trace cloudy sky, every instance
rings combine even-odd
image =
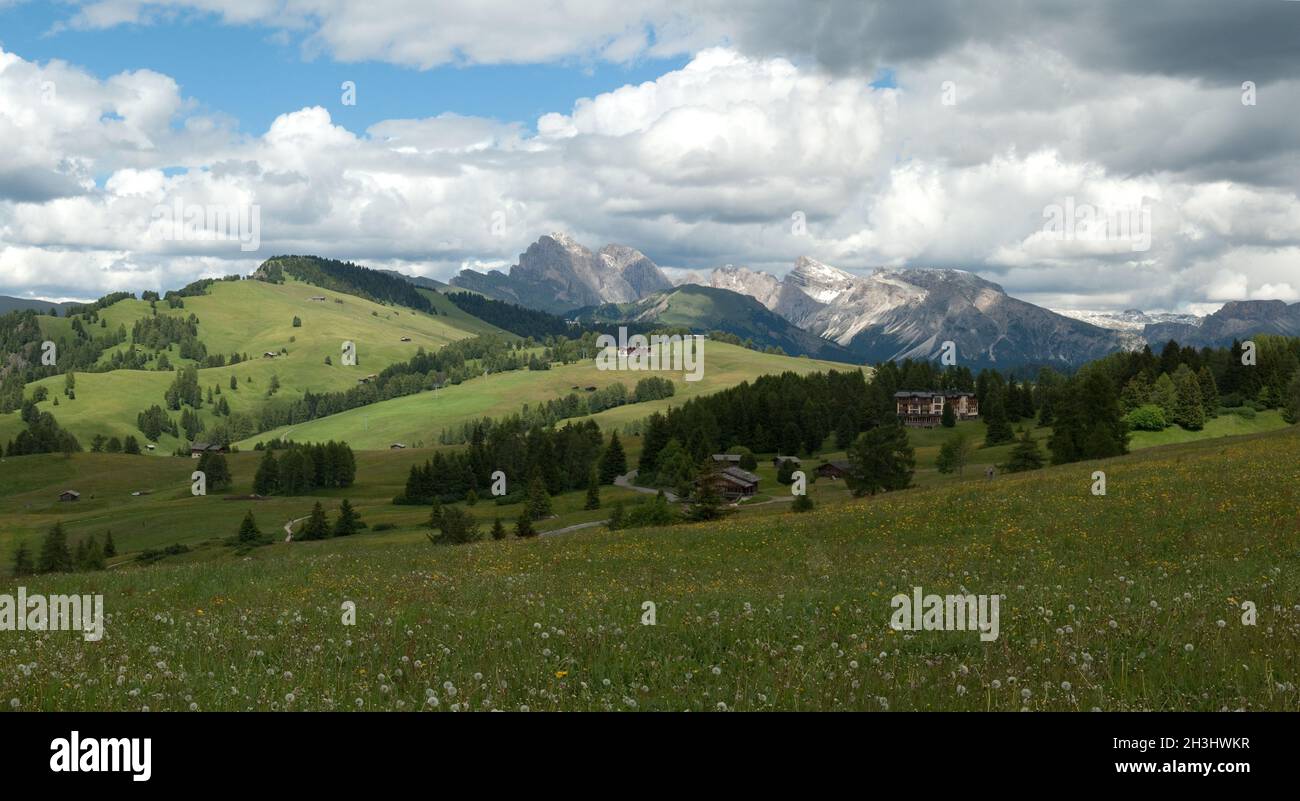
[[[446,279],[464,266],[507,268],[538,235],[561,229],[593,248],[610,241],[632,245],[666,268],[702,270],[730,263],[783,274],[801,254],[853,271],[881,266],[962,267],[999,282],[1014,295],[1055,308],[1208,311],[1231,299],[1300,298],[1300,3],[1286,0],[1097,2],[774,0],[513,0],[108,0],[54,4],[0,0],[0,293],[86,299],[116,290],[172,289],[199,277],[249,271],[271,254],[312,253]],[[257,208],[257,250],[227,230],[196,233],[167,223],[164,209],[250,215]]]

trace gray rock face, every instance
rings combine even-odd
[[[728,274],[715,271],[714,285],[729,281],[802,329],[843,346],[862,361],[910,358],[938,358],[945,340],[956,343],[959,363],[1003,367],[1022,364],[1076,365],[1122,348],[1140,347],[1141,339],[1134,333],[1113,332],[1009,297],[1000,286],[966,271],[945,269],[880,269],[863,277],[802,257],[773,294],[771,286],[752,276],[737,282]]]
[[[1184,345],[1215,347],[1229,345],[1235,339],[1239,340],[1263,333],[1293,336],[1300,335],[1300,303],[1289,304],[1279,300],[1261,301],[1234,301],[1226,303],[1221,309],[1201,319],[1197,326],[1174,322],[1147,324],[1143,331],[1143,337],[1154,346],[1172,339]]]
[[[605,303],[625,303],[671,288],[672,284],[653,262],[638,251],[621,245],[607,245],[595,254],[562,232],[540,237],[526,249],[508,275],[494,271],[486,275],[465,269],[449,282],[454,286],[480,291],[491,297],[554,313],[560,313],[577,308]]]

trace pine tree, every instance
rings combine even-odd
[[[105,558],[103,550],[100,546],[95,536],[92,534],[88,541],[86,546],[85,563],[84,569],[89,570],[103,570],[105,567]]]
[[[475,490],[472,488],[466,493],[465,502],[467,506],[474,506],[478,500],[478,496]]]
[[[954,410],[954,405],[951,399],[945,397],[941,419],[941,426],[947,428],[952,428],[956,426],[956,418]]]
[[[307,520],[307,525],[303,526],[303,531],[298,534],[298,540],[323,540],[330,535],[329,520],[325,515],[325,508],[320,506],[320,501],[316,501],[316,506],[312,506],[312,513]]]
[[[111,530],[107,532],[103,552],[105,557],[115,557],[117,553],[113,539]]]
[[[1040,469],[1044,464],[1045,458],[1027,428],[1022,428],[1019,436],[1007,462],[999,467],[1006,472],[1011,473]]]
[[[1172,377],[1167,373],[1162,373],[1153,385],[1150,397],[1151,402],[1161,407],[1166,420],[1175,420],[1177,414],[1178,400],[1178,392]]]
[[[1006,415],[1005,391],[993,385],[988,392],[986,403],[981,406],[981,413],[987,426],[984,444],[985,448],[1011,441],[1014,436]]]
[[[493,540],[501,540],[505,538],[507,534],[506,530],[501,522],[500,517],[495,517],[491,532],[491,536]]]
[[[1208,366],[1202,366],[1197,373],[1197,378],[1201,394],[1202,407],[1207,418],[1217,417],[1220,400],[1219,392],[1212,372]]]
[[[618,436],[617,431],[613,431],[609,443],[602,455],[599,464],[599,479],[601,484],[613,484],[615,478],[628,473],[625,453]]]
[[[440,500],[435,496],[432,501],[430,516],[427,522],[428,529],[441,529],[444,523],[443,516],[443,509]]]
[[[540,475],[534,475],[529,487],[526,508],[526,513],[531,520],[539,520],[551,515],[552,511],[550,497],[545,484]]]
[[[589,477],[586,498],[584,505],[584,510],[595,510],[600,508],[599,481],[595,470],[592,470]]]
[[[516,521],[514,533],[516,537],[525,538],[529,538],[538,535],[526,510],[519,515]]]
[[[1286,386],[1283,402],[1283,419],[1292,425],[1300,423],[1300,371],[1297,371]]]
[[[14,554],[13,569],[13,573],[16,577],[32,575],[35,571],[31,553],[27,546],[26,541],[20,541]]]
[[[792,506],[792,511],[799,513],[810,511],[815,507],[811,497],[806,494],[796,496]]]
[[[73,565],[72,556],[68,548],[66,536],[61,523],[56,523],[47,533],[43,541],[36,569],[41,573],[58,572],[71,570]]]
[[[273,450],[268,447],[265,451],[254,478],[253,490],[255,494],[263,496],[271,495],[278,491],[279,467]]]
[[[354,535],[359,531],[361,526],[359,516],[348,499],[343,499],[339,509],[339,515],[334,525],[333,536],[337,537]]]
[[[261,538],[261,534],[251,510],[249,510],[241,523],[238,533],[238,542],[242,544],[257,543]]]
[[[1201,430],[1204,426],[1205,416],[1202,404],[1199,380],[1186,364],[1179,366],[1174,377],[1174,383],[1177,390],[1177,407],[1173,421],[1187,430],[1194,431]]]

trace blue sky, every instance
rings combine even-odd
[[[261,135],[279,114],[318,104],[328,109],[334,122],[358,134],[381,120],[431,117],[446,112],[522,123],[531,131],[539,115],[553,111],[568,112],[578,98],[591,97],[626,84],[650,81],[689,62],[689,58],[642,59],[626,65],[575,59],[560,64],[526,65],[444,66],[423,71],[379,62],[337,63],[327,54],[304,54],[301,35],[277,33],[265,27],[224,25],[211,14],[188,13],[172,21],[83,31],[59,24],[69,17],[69,8],[60,4],[26,2],[0,8],[0,45],[26,59],[43,63],[59,58],[104,78],[129,70],[151,69],[177,80],[185,97],[198,102],[200,111],[222,112],[236,119],[242,133]],[[343,106],[340,85],[349,80],[357,85],[357,105]]]

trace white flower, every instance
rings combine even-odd
[[[285,699],[286,703],[292,704],[296,697],[294,693],[290,692],[285,695]]]
[[[1072,689],[1072,684],[1068,681],[1062,681],[1060,685],[1062,690],[1068,692]]]
[[[1190,643],[1184,644],[1184,651],[1189,653],[1193,651],[1195,647]]]

